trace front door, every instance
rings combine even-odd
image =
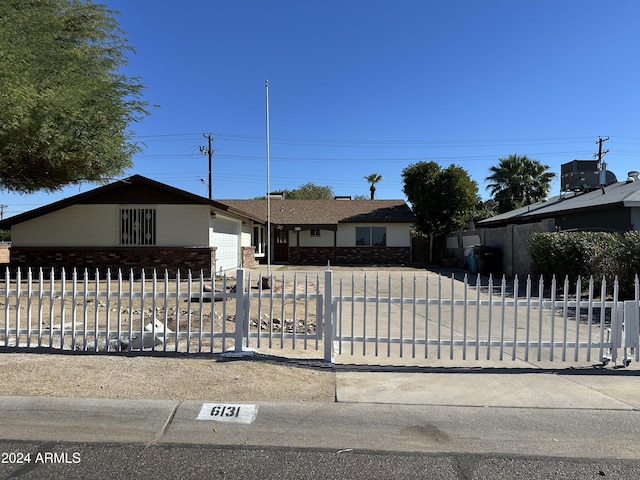
[[[279,262],[288,262],[289,258],[288,241],[288,237],[289,231],[284,229],[278,229],[276,228],[274,232],[274,238],[275,242],[274,251],[274,261]]]

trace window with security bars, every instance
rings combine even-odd
[[[153,208],[120,208],[120,245],[156,245],[156,210]]]

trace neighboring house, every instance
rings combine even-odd
[[[166,269],[173,274],[179,269],[186,275],[188,268],[196,275],[202,269],[207,276],[213,269],[217,272],[235,269],[242,263],[251,262],[248,266],[253,266],[254,254],[249,237],[242,231],[249,232],[259,219],[235,208],[158,182],[139,175],[130,177],[0,221],[0,229],[11,229],[10,263],[12,267],[55,268],[61,267],[93,270],[122,269],[125,276],[131,268],[138,274],[141,268],[156,269],[160,275]]]
[[[582,192],[566,192],[561,195],[493,217],[478,222],[479,226],[492,228],[499,226],[536,222],[545,219],[552,219],[557,230],[613,230],[622,231],[635,230],[640,227],[640,183],[637,176],[637,172],[630,172],[631,176],[624,182],[617,182],[601,187]]]
[[[416,218],[403,200],[353,200],[340,198],[332,200],[290,200],[279,198],[271,198],[271,260],[277,263],[312,264],[399,264],[411,264],[411,228]],[[251,200],[221,200],[221,202],[257,217],[263,224],[267,224],[267,199]],[[252,243],[256,248],[256,255],[263,258],[266,253],[267,233],[261,225],[254,225],[252,233]]]
[[[530,273],[530,258],[528,252],[529,239],[532,233],[574,230],[589,231],[617,231],[621,232],[640,229],[640,183],[637,172],[631,172],[626,182],[617,182],[585,191],[573,192],[565,192],[561,195],[480,221],[476,224],[477,230],[462,232],[447,237],[447,248],[462,260],[462,249],[470,244],[477,243],[492,247],[499,247],[502,251],[503,271],[509,275],[525,275]]]

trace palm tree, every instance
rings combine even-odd
[[[372,173],[372,174],[362,177],[366,180],[371,184],[370,189],[370,196],[371,200],[373,200],[375,195],[375,184],[379,182],[383,179],[383,176],[376,173]]]
[[[523,155],[512,154],[507,157],[499,158],[499,165],[490,167],[490,173],[485,180],[490,182],[487,186],[495,200],[499,202],[498,212],[502,213],[540,201],[547,197],[551,188],[551,182],[556,173],[548,172],[549,166],[541,164],[538,160],[531,159]]]

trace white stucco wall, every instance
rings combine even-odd
[[[338,227],[336,241],[338,247],[350,247],[355,246],[356,227],[381,226],[386,226],[387,230],[387,246],[394,247],[409,247],[411,242],[410,229],[410,224],[394,224],[384,225],[373,223],[364,223],[362,224],[339,224]],[[304,230],[299,232],[300,247],[333,247],[335,231],[327,230],[320,230],[320,237],[312,237],[310,230]],[[292,231],[289,234],[289,244],[293,247],[297,247],[298,232]]]
[[[12,244],[18,246],[118,246],[118,219],[119,205],[74,205],[64,209],[12,226]],[[205,205],[156,205],[156,237],[158,246],[210,246],[209,232],[210,208]]]
[[[207,246],[211,245],[209,236],[210,210],[209,206],[205,205],[157,205],[156,224],[157,246]]]
[[[300,246],[303,247],[334,247],[334,231],[328,230],[320,230],[320,236],[311,236],[311,230],[304,230],[299,232]],[[289,233],[290,246],[297,246],[298,232],[293,231]]]
[[[43,246],[109,246],[116,245],[118,240],[117,217],[117,207],[113,205],[75,205],[13,226],[11,232],[13,245],[34,247]]]
[[[247,247],[251,246],[253,230],[253,224],[252,224],[248,222],[247,223],[242,225],[241,242],[240,241],[241,247]]]

